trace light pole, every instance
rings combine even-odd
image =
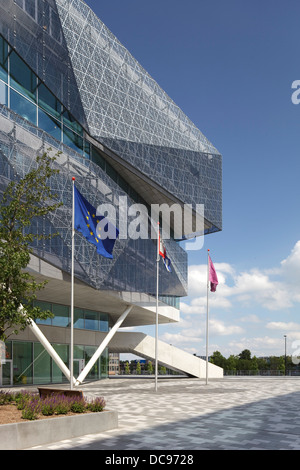
[[[286,341],[287,335],[284,335],[285,341],[285,377],[287,374],[287,363],[286,348]]]

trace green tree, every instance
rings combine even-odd
[[[125,366],[125,373],[126,375],[130,375],[130,367],[128,361],[126,361]]]
[[[36,297],[36,292],[44,287],[47,282],[37,282],[31,274],[25,271],[28,265],[32,251],[30,246],[34,240],[40,240],[50,238],[54,235],[47,236],[41,233],[35,234],[31,233],[30,227],[34,219],[45,216],[58,208],[61,204],[51,190],[49,186],[50,178],[59,171],[53,168],[56,157],[51,157],[46,153],[36,158],[36,167],[18,181],[10,182],[3,194],[0,207],[0,333],[0,340],[4,341],[13,333],[18,334],[18,332],[24,330],[31,320],[38,318],[45,319],[52,315],[51,312],[45,312],[32,304]],[[26,308],[26,315],[22,312],[21,305]]]
[[[235,372],[237,369],[238,357],[233,355],[230,355],[226,361],[226,365],[225,368],[226,370]]]
[[[265,358],[257,358],[258,369],[261,370],[268,370],[270,368],[268,362]]]
[[[136,365],[136,374],[139,375],[141,374],[141,365],[139,361],[138,361]]]
[[[244,350],[239,354],[239,358],[242,360],[251,360],[251,354],[250,350],[246,349]]]
[[[269,361],[269,366],[270,370],[280,371],[284,372],[285,370],[285,360],[284,356],[277,357],[275,356],[270,356]]]
[[[147,368],[147,372],[148,370],[149,374],[152,374],[153,372],[153,366],[151,361],[148,361]]]
[[[224,369],[225,369],[226,363],[226,358],[218,351],[216,351],[211,355],[210,360],[211,363],[220,367]]]

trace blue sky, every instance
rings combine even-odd
[[[90,0],[86,2],[113,33],[221,153],[223,157],[223,231],[206,237],[202,250],[190,252],[189,265],[190,295],[182,301],[181,320],[177,325],[159,326],[159,338],[193,353],[205,355],[206,289],[205,285],[207,252],[209,248],[220,282],[216,293],[210,294],[210,321],[209,354],[218,349],[225,357],[248,349],[256,356],[284,354],[284,335],[287,335],[287,351],[290,355],[294,350],[293,342],[300,339],[300,220],[299,216],[300,134],[300,106],[292,103],[292,82],[300,79],[299,55],[300,33],[299,25],[300,9],[299,0],[251,0],[208,0],[153,0],[149,2],[134,0],[111,0],[107,2]]]

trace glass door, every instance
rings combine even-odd
[[[0,385],[5,386],[12,386],[13,384],[12,364],[12,360],[6,360],[5,362],[1,364],[0,371]]]
[[[73,372],[74,378],[78,378],[78,377],[84,368],[85,366],[85,360],[83,359],[74,359],[73,366]]]

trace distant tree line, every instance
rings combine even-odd
[[[155,374],[155,365],[154,361],[149,360],[145,362],[141,362],[137,360],[125,361],[120,360],[120,373],[127,375],[136,375]],[[167,375],[179,374],[175,371],[159,364],[158,365],[158,374],[163,375]]]
[[[226,359],[219,351],[215,351],[210,358],[210,362],[218,366],[223,368],[225,372],[228,371],[236,372],[243,371],[276,371],[284,373],[289,370],[297,370],[300,368],[292,362],[291,356],[279,356],[261,357],[251,356],[250,350],[246,349],[237,355],[231,355]]]

